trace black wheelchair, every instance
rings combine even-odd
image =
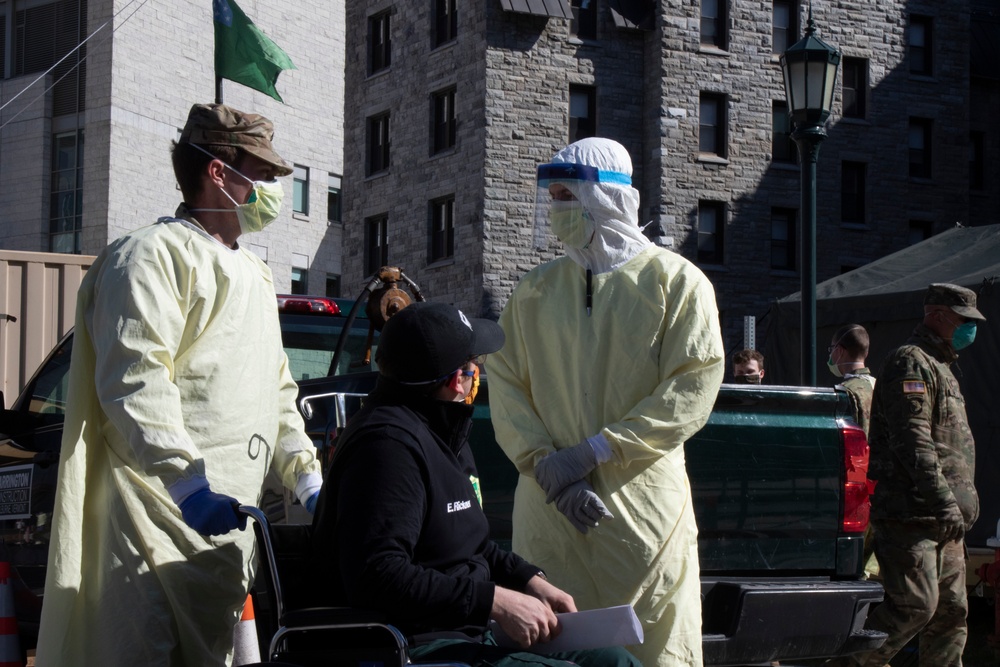
[[[258,635],[271,638],[267,644],[267,661],[258,665],[301,667],[457,667],[469,667],[460,663],[412,663],[409,657],[407,640],[401,632],[390,624],[378,612],[346,607],[307,607],[302,602],[310,585],[308,578],[310,571],[309,554],[311,525],[305,524],[270,524],[262,510],[252,506],[240,506],[240,512],[251,518],[259,555],[258,580],[263,580],[267,599],[259,601],[257,609]]]

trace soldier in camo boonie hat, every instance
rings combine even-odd
[[[294,170],[276,153],[271,143],[274,132],[273,123],[261,115],[243,112],[223,104],[196,104],[192,107],[178,143],[182,144],[187,143],[199,145],[225,145],[239,148],[275,167],[276,176],[287,176]]]
[[[977,308],[977,297],[974,291],[957,285],[944,283],[933,283],[929,287],[924,300],[924,306],[943,306],[966,318],[984,321],[987,320]]]

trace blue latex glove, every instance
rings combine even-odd
[[[319,491],[316,491],[305,501],[304,506],[305,508],[310,514],[314,514],[320,493]]]
[[[183,519],[188,525],[199,533],[208,536],[225,534],[237,528],[243,531],[246,527],[247,517],[238,512],[239,502],[234,498],[221,494],[213,492],[207,487],[203,487],[190,495],[179,504]]]
[[[607,509],[603,502],[594,491],[593,487],[585,480],[580,480],[568,486],[556,496],[555,501],[556,506],[579,532],[586,534],[589,528],[598,526],[601,518],[613,519],[614,517]]]
[[[535,476],[538,483],[546,493],[546,502],[551,503],[562,491],[575,482],[582,479],[598,466],[598,462],[594,447],[585,439],[580,443],[571,447],[558,450],[542,459],[535,467]]]

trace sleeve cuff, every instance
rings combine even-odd
[[[308,472],[299,475],[294,491],[296,497],[304,506],[306,502],[315,492],[319,491],[322,485],[322,475],[317,472]]]
[[[166,488],[175,504],[179,506],[183,501],[196,492],[200,490],[209,488],[209,483],[207,479],[204,475],[193,475],[186,478],[181,478]]]
[[[591,445],[598,465],[603,464],[611,460],[613,452],[609,443],[602,432],[587,438],[587,442]]]

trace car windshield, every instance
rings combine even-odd
[[[38,374],[32,381],[27,406],[28,413],[44,415],[64,415],[68,388],[68,374],[73,336],[69,334],[59,345],[43,365]]]

